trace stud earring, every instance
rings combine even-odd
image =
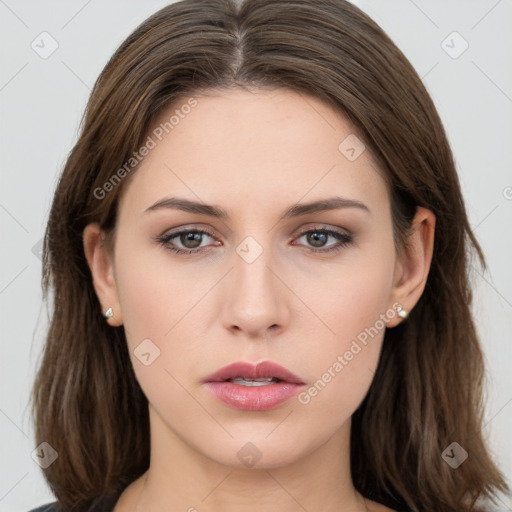
[[[408,317],[409,312],[406,310],[401,307],[403,306],[398,306],[397,309],[397,313],[400,318],[405,319]]]
[[[107,319],[109,319],[113,317],[113,311],[111,307],[104,312],[103,316]]]

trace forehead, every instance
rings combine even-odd
[[[260,210],[269,208],[277,200],[287,204],[299,202],[301,198],[312,200],[334,193],[372,202],[387,202],[386,186],[369,152],[355,132],[354,127],[339,113],[317,98],[285,89],[269,90],[254,89],[250,91],[236,89],[232,90],[213,90],[179,99],[159,114],[148,134],[152,141],[151,148],[136,171],[123,199],[133,209],[141,211],[158,199],[171,192],[196,200],[218,203],[223,201],[237,203],[241,206],[258,205]]]

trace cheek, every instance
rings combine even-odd
[[[142,388],[151,401],[163,400],[174,404],[179,410],[181,400],[186,397],[178,382],[184,382],[182,372],[188,371],[204,358],[204,349],[196,339],[201,327],[201,311],[207,304],[204,300],[209,290],[213,288],[219,277],[213,273],[203,274],[199,280],[191,272],[185,273],[182,266],[175,264],[165,250],[152,247],[136,247],[129,244],[128,237],[119,236],[118,253],[116,260],[116,279],[120,304],[129,352],[136,376]],[[202,373],[199,366],[197,372]]]
[[[389,300],[392,287],[394,261],[392,248],[360,255],[352,262],[348,263],[329,279],[325,279],[321,292],[309,297],[318,315],[329,327],[332,332],[321,326],[323,334],[312,341],[302,359],[307,367],[307,373],[310,378],[308,387],[299,399],[299,403],[312,409],[316,408],[323,413],[333,413],[333,418],[346,419],[353,413],[365,396],[373,379],[378,363],[386,324],[385,320],[397,314],[390,308]]]
[[[173,414],[195,416],[179,383],[182,379],[176,372],[174,366],[178,361],[178,367],[185,364],[187,343],[177,335],[187,319],[186,315],[192,306],[195,295],[193,282],[185,282],[179,276],[179,272],[170,265],[166,269],[165,260],[158,250],[150,250],[123,245],[120,240],[119,253],[116,259],[116,279],[120,304],[129,353],[137,380],[150,403],[159,405],[164,412],[171,403]]]
[[[318,344],[324,349],[328,347],[332,350],[342,350],[365,329],[371,328],[388,308],[393,285],[394,247],[385,240],[382,244],[348,253],[338,265],[327,273],[317,273],[313,279],[302,279],[302,286],[299,293],[329,328],[323,330],[324,334]],[[382,321],[377,326],[382,330]]]
[[[215,282],[214,276],[202,276],[206,279],[195,279],[190,275],[184,277],[182,268],[174,263],[164,249],[152,247],[133,247],[122,244],[120,239],[119,248],[119,256],[116,262],[116,276],[118,283],[118,294],[123,317],[123,322],[129,341],[133,343],[144,338],[150,338],[159,343],[171,337],[173,330],[178,323],[186,320],[186,315]]]

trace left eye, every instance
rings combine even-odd
[[[156,238],[159,243],[169,250],[177,254],[192,254],[201,252],[205,250],[207,246],[201,246],[204,236],[214,238],[209,232],[202,230],[192,230],[188,229],[161,236]],[[301,233],[297,239],[298,240],[305,237],[307,242],[311,246],[307,247],[313,253],[323,253],[340,250],[352,241],[351,236],[345,233],[327,229],[311,229]],[[326,245],[329,238],[337,240],[334,244]],[[176,247],[176,242],[170,242],[176,239],[180,242],[181,246]],[[221,245],[218,241],[215,245]]]
[[[338,250],[350,243],[352,239],[348,234],[328,229],[312,229],[302,233],[298,239],[306,237],[307,242],[314,247],[310,249],[314,252],[326,252]],[[329,238],[333,238],[339,242],[326,246],[326,244]]]

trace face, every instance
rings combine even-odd
[[[397,268],[388,191],[368,151],[363,149],[346,119],[318,100],[285,90],[217,91],[195,96],[195,106],[185,109],[188,98],[164,112],[154,126],[164,123],[179,109],[172,130],[149,133],[155,143],[127,185],[120,202],[113,261],[117,314],[123,323],[136,376],[151,405],[152,431],[222,464],[241,467],[247,455],[258,458],[260,467],[276,467],[312,453],[346,425],[369,389],[378,361],[386,323],[396,321],[395,285]],[[295,383],[270,366],[267,373],[232,370],[254,378],[279,374],[281,382],[264,380],[206,383],[216,371],[235,362],[274,362],[295,375]],[[176,207],[177,202],[160,203],[171,198],[200,203],[204,211]],[[306,204],[342,198],[329,209],[296,209]],[[203,205],[213,205],[226,215],[213,215]]]

